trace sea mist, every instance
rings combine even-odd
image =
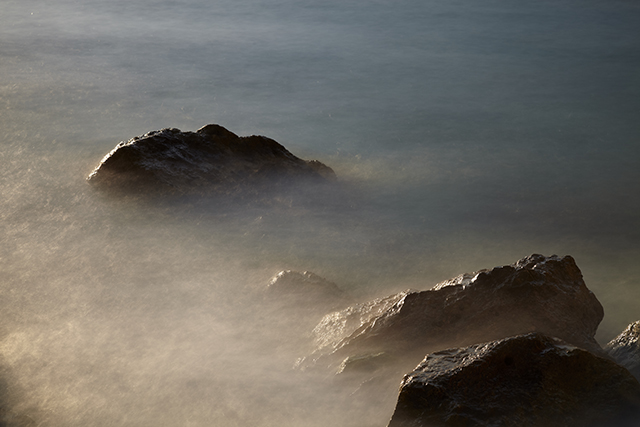
[[[533,253],[572,255],[606,312],[597,337],[602,345],[640,317],[639,183],[640,83],[638,4],[623,0],[503,1],[262,1],[140,0],[118,1],[6,1],[0,16],[0,392],[3,421],[10,425],[64,426],[109,425],[134,426],[385,426],[393,410],[395,389],[385,401],[352,400],[337,381],[293,370],[294,362],[310,350],[309,334],[317,319],[268,304],[262,294],[272,276],[285,269],[311,271],[334,282],[359,302],[410,288],[423,289],[461,273],[507,264]],[[267,207],[226,204],[214,199],[151,202],[105,195],[88,185],[85,178],[117,142],[168,126],[191,131],[215,122],[240,135],[260,134],[275,139],[300,158],[321,160],[337,171],[336,191],[318,194],[302,186],[297,195]]]

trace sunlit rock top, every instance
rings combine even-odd
[[[608,343],[605,348],[609,355],[615,359],[618,363],[628,369],[634,376],[640,380],[640,320],[631,324],[619,335]]]
[[[166,191],[220,193],[232,194],[244,190],[260,191],[280,186],[288,186],[304,180],[319,181],[335,179],[335,175],[332,169],[318,161],[305,161],[295,156],[275,140],[262,136],[241,137],[216,124],[209,124],[195,132],[186,132],[169,128],[151,132],[120,143],[105,156],[88,178],[89,182],[104,188],[131,192]]]

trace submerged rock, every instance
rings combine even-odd
[[[634,426],[640,417],[640,384],[628,371],[611,361],[557,339],[533,333],[467,347],[451,349],[430,354],[409,374],[403,379],[395,411],[388,427],[483,426],[577,427]]]
[[[351,298],[334,283],[314,273],[308,271],[300,272],[289,270],[285,270],[280,272],[272,278],[267,287],[265,296],[273,302],[276,301],[282,305],[292,307],[301,308],[306,311],[310,310],[315,311],[321,311],[322,313],[344,307],[351,302]]]
[[[615,360],[621,365],[626,368],[638,379],[640,379],[640,321],[636,321],[628,326],[621,334],[608,343],[605,347],[605,351]]]
[[[278,338],[286,340],[288,344],[299,343],[294,352],[307,351],[313,343],[309,332],[325,313],[346,307],[353,302],[352,298],[334,283],[314,273],[307,271],[301,272],[290,270],[283,270],[273,277],[257,296],[260,298],[260,312],[264,318],[264,323],[269,325],[270,332],[277,331]]]
[[[105,156],[88,178],[89,182],[109,189],[130,192],[167,191],[233,194],[244,190],[259,191],[305,179],[320,181],[336,178],[333,170],[319,161],[305,161],[295,156],[274,140],[263,136],[240,137],[219,125],[209,124],[195,132],[183,132],[178,129],[164,129],[148,133],[120,143]]]
[[[463,275],[441,283],[426,291],[408,291],[363,304],[355,305],[341,311],[326,315],[314,330],[317,350],[299,364],[303,368],[315,365],[329,366],[337,371],[347,357],[378,354],[382,353],[412,366],[427,353],[447,348],[470,345],[534,331],[558,337],[576,346],[601,354],[602,350],[594,338],[597,328],[603,317],[603,308],[592,292],[586,287],[580,271],[572,257],[532,255],[513,264]]]

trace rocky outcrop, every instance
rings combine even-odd
[[[539,332],[560,338],[576,346],[601,354],[602,350],[594,338],[598,326],[603,317],[603,308],[592,292],[586,287],[580,271],[572,257],[532,255],[513,264],[463,275],[441,283],[426,291],[408,291],[326,315],[314,330],[317,350],[299,364],[303,368],[315,365],[330,366],[337,372],[347,358],[384,354],[392,359],[403,360],[413,366],[428,353],[446,348],[465,346],[530,332]]]
[[[640,321],[636,321],[628,326],[621,334],[608,343],[605,347],[605,351],[615,360],[621,365],[626,368],[638,379],[640,379]]]
[[[161,191],[196,192],[231,194],[248,190],[258,192],[302,180],[323,181],[335,178],[334,170],[318,161],[305,161],[295,156],[273,139],[261,136],[240,137],[218,125],[210,124],[194,132],[183,132],[178,129],[165,129],[154,131],[119,144],[106,156],[89,176],[88,181],[101,187],[120,191],[144,193]]]
[[[415,369],[403,379],[395,411],[388,427],[483,426],[578,427],[635,426],[640,416],[640,384],[628,371],[608,359],[600,357],[555,338],[551,338],[538,333],[532,333],[468,347],[451,349],[430,354]]]

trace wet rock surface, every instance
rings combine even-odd
[[[388,427],[445,426],[561,426],[565,427],[636,426],[640,415],[640,384],[627,370],[608,359],[600,357],[555,338],[533,333],[462,348],[456,348],[429,354],[417,368],[403,379],[395,411]]]
[[[130,193],[161,192],[173,192],[232,194],[243,192],[259,192],[305,180],[320,182],[334,179],[335,175],[332,169],[318,161],[305,161],[295,156],[280,144],[272,139],[262,136],[241,137],[216,124],[209,124],[195,132],[183,132],[178,129],[163,129],[145,134],[120,143],[105,156],[88,178],[89,182],[104,189]]]
[[[621,334],[609,342],[605,347],[608,354],[622,366],[626,368],[638,379],[640,379],[640,321],[636,321],[628,326]]]
[[[560,338],[574,345],[599,354],[605,354],[594,338],[598,326],[604,315],[602,306],[585,284],[580,271],[572,257],[532,255],[513,264],[462,275],[441,283],[426,291],[408,291],[348,308],[326,315],[314,330],[317,349],[301,363],[300,367],[327,366],[338,372],[346,358],[382,354],[410,369],[428,353],[452,347],[466,346],[530,332],[539,332]]]

